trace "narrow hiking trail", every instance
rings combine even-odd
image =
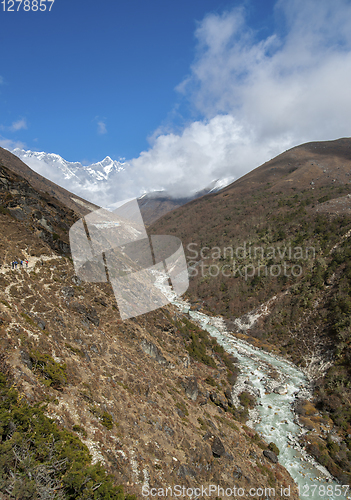
[[[28,267],[25,263],[25,259],[24,258],[22,267],[19,262],[16,269],[12,268],[11,262],[3,264],[0,268],[0,274],[5,274],[9,272],[30,271],[34,270],[37,263],[43,263],[52,260],[58,259],[62,259],[62,257],[54,254],[50,256],[46,255],[42,255],[38,257],[27,255],[25,254],[25,256],[28,261]],[[4,262],[6,262],[8,251],[4,257]]]

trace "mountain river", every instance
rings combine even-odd
[[[274,442],[280,450],[279,461],[288,471],[298,486],[301,499],[313,498],[314,500],[345,499],[351,500],[351,494],[347,486],[341,485],[333,479],[326,469],[319,464],[301,448],[296,437],[306,431],[297,424],[292,406],[297,396],[309,399],[311,395],[307,378],[296,366],[280,357],[254,347],[248,343],[238,339],[228,333],[223,319],[219,317],[210,317],[202,313],[190,310],[190,304],[176,297],[164,280],[164,275],[159,275],[158,286],[162,291],[180,311],[187,314],[222,345],[225,350],[236,357],[240,364],[240,373],[232,395],[235,403],[238,394],[245,391],[255,395],[258,403],[255,409],[250,411],[250,419],[246,424],[256,430],[268,442]],[[270,376],[273,368],[278,374],[278,378]]]

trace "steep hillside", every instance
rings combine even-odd
[[[95,205],[73,194],[42,176],[35,172],[18,158],[7,150],[0,147],[0,165],[5,167],[24,178],[26,180],[38,191],[54,197],[66,206],[74,210],[77,214],[84,215],[97,208]]]
[[[192,198],[173,198],[165,193],[159,192],[157,193],[150,193],[142,196],[138,198],[138,202],[143,219],[146,225],[150,225],[158,219],[167,213],[183,205],[192,200]]]
[[[266,265],[270,259],[269,247],[301,247],[305,250],[313,246],[317,255],[323,245],[323,224],[339,225],[334,216],[341,216],[347,224],[351,199],[347,196],[351,190],[351,139],[322,143],[313,143],[294,148],[256,169],[218,193],[205,196],[188,204],[165,216],[150,227],[150,233],[176,235],[182,239],[189,262],[197,262],[189,293],[194,298],[203,299],[207,309],[229,316],[237,317],[270,298],[272,292],[281,290],[281,281],[291,282],[294,277],[281,275],[276,279],[264,279],[266,286],[255,286],[257,275],[242,279],[238,270],[232,265],[242,266],[254,262]],[[305,267],[311,263],[304,252],[302,256],[297,255],[294,260],[288,252],[279,259],[293,262]],[[210,263],[219,267],[210,270],[213,275],[230,261],[232,272],[227,268],[217,276],[211,276],[209,272]],[[272,265],[279,256],[271,251]],[[322,223],[317,233],[314,228],[318,223]],[[208,267],[202,269],[201,262]],[[260,274],[266,275],[264,268]],[[242,248],[246,242],[246,251]],[[259,247],[255,254],[254,247]],[[253,281],[255,291],[251,285]]]
[[[165,191],[158,191],[149,193],[141,196],[138,200],[139,207],[145,224],[148,226],[167,213],[193,200],[201,197],[211,192],[216,192],[220,189],[219,186],[223,186],[224,181],[216,180],[212,184],[206,188],[190,196],[181,198],[172,196]]]
[[[110,284],[84,283],[75,276],[67,245],[67,228],[78,218],[77,214],[49,195],[38,191],[23,178],[2,166],[0,170],[0,235],[2,262],[0,270],[0,414],[2,438],[0,442],[0,491],[3,498],[125,498],[122,490],[112,485],[124,485],[125,493],[141,498],[142,488],[175,486],[195,487],[217,484],[224,488],[291,487],[290,499],[298,498],[296,487],[288,473],[276,460],[260,437],[243,424],[248,415],[247,406],[233,407],[230,395],[237,376],[236,360],[225,354],[215,341],[171,306],[122,323]],[[13,270],[11,262],[29,261]],[[104,468],[111,475],[105,477]]]
[[[173,234],[181,238],[185,246],[192,278],[188,294],[192,301],[211,313],[224,315],[234,333],[261,347],[279,352],[303,368],[313,381],[315,389],[314,406],[308,411],[300,406],[301,417],[311,432],[306,441],[308,449],[337,476],[350,483],[351,475],[351,388],[350,384],[351,334],[351,281],[350,258],[351,213],[351,138],[334,141],[306,144],[289,150],[253,171],[218,193],[194,201],[163,217],[149,229],[156,234]],[[330,433],[320,427],[321,414],[330,415],[335,427]]]

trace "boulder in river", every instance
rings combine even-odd
[[[275,388],[273,392],[276,394],[283,395],[287,394],[287,388],[284,386],[280,385]]]

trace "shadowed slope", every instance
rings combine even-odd
[[[6,167],[10,170],[20,175],[28,181],[35,188],[54,197],[73,210],[78,214],[84,215],[97,208],[95,205],[85,200],[50,181],[34,171],[18,158],[7,150],[0,147],[0,164]]]

